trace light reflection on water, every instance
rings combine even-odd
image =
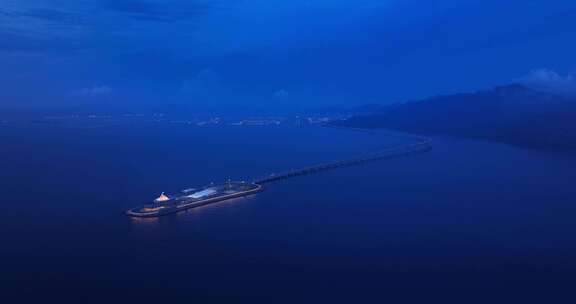
[[[154,226],[158,224],[159,220],[159,218],[153,217],[130,217],[131,222],[133,225],[146,226]]]

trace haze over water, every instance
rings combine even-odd
[[[2,225],[0,263],[3,284],[9,294],[25,299],[88,297],[92,300],[183,300],[203,303],[221,301],[238,302],[239,298],[266,303],[310,301],[344,302],[425,301],[430,297],[463,303],[532,300],[559,303],[570,297],[569,291],[576,269],[574,235],[576,230],[573,182],[576,178],[576,155],[522,149],[502,144],[449,138],[435,138],[432,152],[309,175],[267,185],[264,193],[156,219],[134,220],[122,214],[125,210],[155,198],[161,191],[171,192],[230,179],[241,180],[324,161],[350,157],[414,140],[387,132],[364,132],[311,126],[245,127],[232,126],[204,127],[143,123],[128,125],[99,127],[36,125],[0,125],[0,172],[2,207],[0,218]]]

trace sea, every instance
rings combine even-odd
[[[129,218],[124,211],[152,200],[162,192],[172,193],[228,180],[250,181],[263,176],[327,161],[349,158],[416,141],[414,136],[391,131],[365,131],[309,125],[202,125],[146,120],[119,121],[75,119],[65,121],[0,123],[0,286],[2,297],[17,299],[16,303],[101,302],[210,303],[575,303],[576,251],[576,153],[528,149],[492,142],[432,135],[433,149],[428,152],[307,175],[267,184],[263,193],[153,219]]]

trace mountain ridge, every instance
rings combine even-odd
[[[386,128],[421,134],[440,134],[485,139],[523,146],[556,149],[576,149],[576,99],[536,90],[524,85],[514,83],[481,91],[448,95],[441,95],[421,100],[384,106],[371,114],[355,116],[345,120],[335,122],[334,125],[359,128]]]

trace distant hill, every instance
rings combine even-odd
[[[504,142],[516,145],[545,148],[576,149],[576,99],[564,97],[535,90],[520,84],[513,84],[484,91],[462,94],[439,96],[420,101],[397,104],[380,108],[368,115],[357,116],[334,123],[340,126],[363,128],[386,128],[421,134],[441,134],[480,138]]]

